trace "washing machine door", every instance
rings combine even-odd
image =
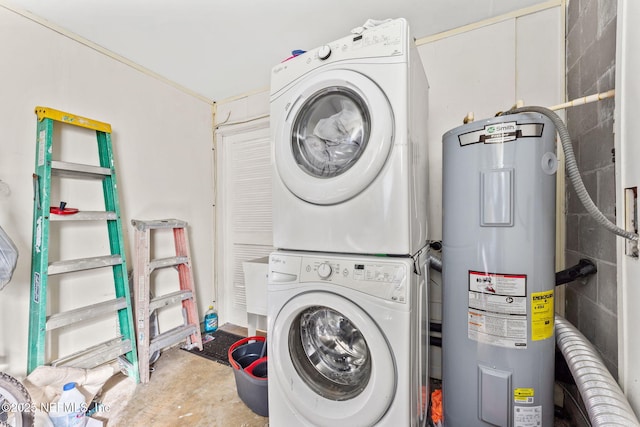
[[[311,424],[321,426],[375,425],[387,411],[393,400],[396,388],[396,368],[392,354],[384,335],[371,317],[357,305],[341,296],[330,292],[315,291],[298,295],[287,302],[277,316],[272,330],[280,333],[269,335],[276,353],[269,355],[269,364],[274,366],[275,378],[270,376],[269,381],[278,381],[290,405]]]
[[[275,129],[274,142],[274,153],[277,172],[287,188],[299,198],[313,204],[326,205],[339,203],[348,200],[366,189],[380,172],[388,157],[393,143],[393,112],[385,94],[372,80],[360,73],[349,70],[330,70],[316,74],[297,84],[289,91],[283,119]]]

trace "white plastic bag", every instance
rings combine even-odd
[[[0,226],[0,290],[2,290],[11,279],[17,263],[18,254],[18,250],[13,242]]]

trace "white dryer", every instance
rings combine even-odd
[[[269,422],[272,427],[301,426],[426,426],[428,386],[428,306],[423,257],[416,263],[410,258],[336,255],[281,251],[270,254],[267,291],[268,307],[268,364]]]
[[[427,137],[428,83],[406,20],[397,19],[357,34],[351,35],[296,57],[273,68],[271,84],[271,126],[274,170],[273,209],[273,234],[275,248],[327,252],[407,255],[416,253],[427,242]]]

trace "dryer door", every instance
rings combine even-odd
[[[269,337],[276,354],[269,354],[269,364],[274,367],[275,377],[268,380],[280,382],[281,388],[288,394],[287,399],[301,416],[314,425],[335,426],[373,425],[386,413],[393,400],[396,387],[396,369],[390,349],[383,334],[371,317],[357,305],[341,296],[328,292],[315,291],[298,295],[287,302],[276,317],[272,330],[282,332]]]
[[[274,137],[275,159],[278,174],[287,188],[299,198],[311,203],[322,205],[340,203],[353,197],[368,187],[380,172],[390,152],[393,141],[393,113],[384,92],[371,80],[358,72],[346,70],[331,70],[316,74],[296,85],[289,95],[291,100],[285,105],[284,121],[277,126]]]

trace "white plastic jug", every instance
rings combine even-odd
[[[49,413],[49,417],[55,427],[83,427],[86,422],[85,414],[87,407],[84,396],[76,387],[76,383],[68,383],[63,386],[63,391],[58,401],[51,404]]]

